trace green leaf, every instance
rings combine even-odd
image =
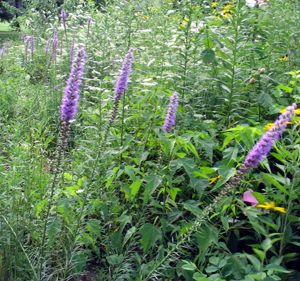
[[[67,180],[71,181],[72,179],[72,175],[71,175],[68,173],[64,173],[64,178]]]
[[[51,246],[55,240],[57,235],[61,230],[62,226],[62,221],[58,218],[54,218],[52,222],[48,225],[47,232],[47,234],[49,238],[49,246]]]
[[[201,172],[207,175],[207,174],[211,174],[216,172],[215,171],[213,168],[207,167],[201,167],[200,170]]]
[[[124,239],[122,248],[125,246],[127,242],[136,231],[136,227],[134,226],[127,231],[125,236]]]
[[[133,199],[138,192],[142,183],[141,179],[137,179],[136,181],[131,184],[129,188],[130,188],[131,192],[130,193],[130,200],[134,200]]]
[[[184,158],[186,155],[186,153],[176,153],[176,156],[180,158]]]
[[[185,170],[189,176],[190,179],[193,184],[194,178],[194,172],[196,164],[195,163],[193,159],[189,158],[184,158],[182,159],[178,159],[177,161],[179,165],[183,166]]]
[[[280,89],[286,91],[288,93],[292,93],[293,90],[294,89],[284,85],[279,85],[275,88]]]
[[[255,248],[253,248],[253,251],[258,255],[262,262],[264,262],[264,261],[266,257],[265,253],[262,251]]]
[[[193,271],[197,270],[197,267],[194,263],[184,260],[182,262],[186,263],[180,267],[183,269],[189,271]]]
[[[204,149],[208,155],[208,156],[210,160],[210,162],[212,162],[213,154],[213,148],[215,144],[213,140],[208,139],[204,139],[203,141],[202,139],[202,144],[204,148]]]
[[[237,157],[238,149],[237,147],[230,147],[226,149],[223,152],[223,159],[225,160],[223,164],[227,166],[231,161],[232,160],[236,161]]]
[[[261,93],[257,98],[257,100],[264,108],[268,109],[267,108],[272,104],[273,100],[269,94],[262,92]]]
[[[246,256],[248,259],[252,264],[257,271],[260,271],[261,266],[261,262],[253,255],[246,254]]]
[[[140,240],[143,246],[143,254],[145,255],[148,250],[154,246],[155,242],[159,239],[161,240],[162,236],[162,233],[160,228],[149,223],[145,223],[147,224],[143,225],[139,232],[143,238]]]
[[[62,198],[58,201],[58,205],[57,210],[63,217],[66,221],[68,225],[70,221],[70,215],[72,212],[72,210],[69,204],[69,202],[67,198]]]
[[[195,279],[197,281],[211,281],[211,280],[205,277],[202,276],[204,275],[198,272],[197,272],[193,275],[193,279]]]
[[[204,63],[211,63],[215,62],[215,52],[211,49],[205,49],[201,54]]]
[[[99,237],[101,240],[100,226],[100,222],[98,220],[94,219],[90,219],[87,223],[87,224],[86,228],[92,233]]]
[[[47,199],[45,199],[41,201],[36,205],[35,210],[36,208],[35,212],[36,210],[36,215],[39,216],[39,214],[42,210],[45,205],[46,205],[47,201]]]
[[[155,190],[160,184],[162,180],[161,176],[157,175],[148,175],[150,176],[146,176],[145,179],[146,183],[147,183],[145,188],[144,195],[143,203],[145,204],[149,197]]]
[[[291,273],[292,271],[287,270],[283,267],[275,264],[267,264],[269,265],[265,266],[265,269],[270,270],[272,270],[284,273]]]
[[[197,207],[202,203],[193,200],[189,200],[183,203],[183,207],[189,211],[190,211],[196,216],[200,216],[202,213],[201,209]]]
[[[281,191],[288,195],[289,197],[290,195],[283,186],[279,184],[273,176],[269,174],[264,174],[263,177],[276,187]]]

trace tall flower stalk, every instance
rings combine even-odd
[[[64,9],[62,9],[61,12],[61,16],[63,20],[64,30],[66,38],[67,39],[66,24],[66,13]]]
[[[66,148],[67,144],[67,140],[69,136],[70,125],[76,114],[78,110],[78,102],[82,77],[84,69],[86,54],[83,47],[77,51],[77,52],[71,66],[71,71],[64,90],[64,95],[62,99],[61,110],[60,109],[62,123],[56,158],[57,158],[57,162],[55,171],[53,179],[51,185],[51,191],[47,209],[45,222],[43,232],[41,248],[41,255],[39,275],[41,281],[42,275],[42,268],[44,252],[44,248],[46,235],[47,225],[47,221],[49,217],[52,202],[54,193],[55,185],[57,178],[58,172],[64,152]]]
[[[90,28],[90,24],[92,20],[92,19],[90,16],[88,19],[88,27],[87,36],[87,40],[88,42]]]
[[[134,56],[133,52],[133,48],[131,47],[128,51],[125,57],[124,61],[122,65],[121,71],[117,80],[115,91],[115,95],[113,105],[111,116],[107,124],[103,141],[105,141],[107,137],[109,129],[113,123],[117,115],[119,104],[121,100],[123,94],[127,88],[128,81],[132,64],[132,60]]]
[[[56,52],[58,44],[57,31],[58,30],[54,30],[53,40],[52,47],[52,52],[51,56],[54,60],[55,62],[56,60]]]

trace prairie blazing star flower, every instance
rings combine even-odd
[[[104,139],[107,137],[109,129],[111,126],[116,117],[120,100],[121,100],[122,95],[127,88],[127,85],[132,65],[132,61],[134,56],[133,53],[133,48],[131,47],[128,51],[123,62],[122,66],[121,71],[117,80],[115,91],[115,95],[113,105],[112,113],[109,121],[107,124]]]
[[[51,57],[55,59],[53,60],[56,60],[56,52],[58,43],[57,34],[57,30],[54,30],[53,40],[52,47],[52,52]]]
[[[80,86],[82,82],[81,79],[84,70],[85,60],[86,54],[83,48],[80,48],[77,52],[71,66],[71,71],[68,79],[66,83],[67,84],[64,90],[64,95],[62,99],[61,112],[61,119],[68,125],[70,121],[74,119],[74,117],[78,110],[78,102],[80,90]]]
[[[236,174],[229,183],[227,183],[222,194],[226,194],[234,189],[239,184],[242,179],[242,176],[249,172],[252,168],[256,168],[259,164],[262,159],[267,156],[274,144],[279,138],[283,133],[287,126],[286,122],[290,122],[297,106],[295,102],[293,105],[286,108],[286,112],[283,112],[271,127],[261,138],[254,146],[247,156],[244,162],[240,167]],[[221,199],[219,198],[215,198],[215,203]]]
[[[62,9],[61,12],[61,16],[63,20],[64,29],[66,38],[67,38],[66,27],[66,14],[64,9]]]
[[[261,205],[257,205],[257,207],[262,208],[266,210],[271,210],[271,209],[284,213],[286,213],[285,208],[281,207],[277,207],[276,208],[275,203],[273,200],[272,202],[268,203],[270,202],[265,202],[264,205],[260,204]]]
[[[64,9],[62,9],[61,12],[61,16],[64,21],[65,21],[66,17],[66,14]]]
[[[3,46],[1,53],[1,58],[4,56],[5,52],[5,46]]]
[[[90,22],[91,24],[92,19],[90,16],[88,19],[88,26],[87,37],[87,41],[89,37],[90,26]]]
[[[21,40],[24,44],[25,40],[25,33],[22,33],[21,38]]]
[[[46,47],[45,48],[45,52],[46,56],[47,56],[49,52],[49,48],[51,40],[51,39],[50,37],[47,41]]]
[[[164,132],[170,132],[172,128],[175,124],[176,115],[178,104],[178,93],[175,91],[174,91],[172,96],[171,96],[168,110],[163,127],[164,128]]]

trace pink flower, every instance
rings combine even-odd
[[[252,195],[253,190],[251,189],[249,190],[245,192],[244,191],[243,197],[243,201],[246,202],[251,203],[251,206],[254,207],[259,203],[256,198]]]

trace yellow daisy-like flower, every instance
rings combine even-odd
[[[218,14],[216,17],[217,20],[221,20],[221,18]]]
[[[215,1],[213,1],[211,5],[213,7],[217,6],[219,4]]]
[[[214,8],[212,14],[216,13],[216,8]]]
[[[198,8],[196,6],[192,6],[191,9],[194,10]]]
[[[209,185],[210,185],[217,181],[220,177],[220,175],[217,175],[219,176],[209,179]]]
[[[174,19],[176,17],[170,16],[169,15],[169,19]]]
[[[300,109],[295,109],[295,113],[293,114],[300,115]],[[288,111],[285,109],[281,110],[280,113],[283,113]]]
[[[285,208],[281,207],[277,207],[276,208],[275,203],[273,200],[272,202],[268,203],[270,202],[265,202],[263,206],[262,204],[256,205],[256,207],[265,209],[266,210],[271,210],[271,209],[284,213],[286,213]]]
[[[227,13],[225,14],[224,15],[225,20],[227,18],[232,18],[231,14]]]
[[[148,16],[144,16],[143,18],[144,20],[148,20],[150,18]]]
[[[270,123],[266,125],[265,124],[264,131],[269,131],[272,126],[273,128],[274,124],[275,123]]]

